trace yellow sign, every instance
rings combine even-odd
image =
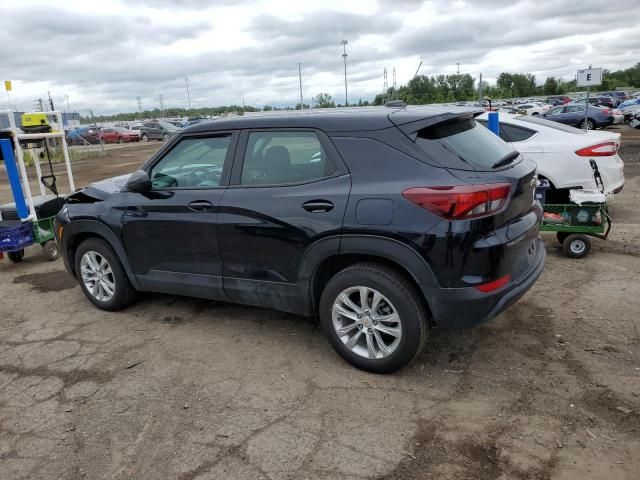
[[[7,91],[11,91],[12,89],[12,85],[10,80],[5,80],[4,82],[5,86],[5,90]]]

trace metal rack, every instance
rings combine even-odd
[[[40,112],[29,112],[26,114],[33,113],[45,114],[48,116],[55,116],[57,125],[61,130],[57,132],[43,133],[20,133],[15,122],[15,112],[8,110],[0,111],[0,115],[7,115],[12,135],[15,140],[16,154],[24,191],[29,209],[29,216],[22,221],[37,220],[32,194],[27,175],[23,151],[20,140],[44,140],[52,138],[60,138],[66,166],[66,171],[71,192],[75,191],[75,186],[72,173],[69,153],[63,126],[62,114],[60,111]],[[47,194],[40,180],[42,173],[39,159],[32,147],[30,152],[34,162],[39,181],[40,191],[42,195]]]

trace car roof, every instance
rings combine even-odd
[[[364,131],[377,130],[449,114],[480,113],[484,110],[476,107],[461,107],[442,105],[430,105],[426,106],[382,107],[357,107],[268,112],[253,113],[249,112],[242,116],[221,119],[199,123],[182,130],[186,133],[193,133],[222,130],[256,128],[317,128],[321,130],[333,132],[344,131]]]

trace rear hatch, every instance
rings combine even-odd
[[[476,111],[443,118],[438,122],[425,125],[417,123],[396,125],[415,142],[424,153],[424,161],[430,164],[438,163],[460,181],[458,185],[487,186],[492,189],[494,185],[509,185],[508,195],[503,203],[488,202],[492,206],[486,209],[489,213],[475,218],[472,211],[470,216],[473,247],[474,253],[489,249],[496,255],[467,255],[460,266],[459,274],[464,278],[489,271],[494,278],[507,275],[515,279],[533,266],[539,254],[537,241],[541,210],[533,207],[536,182],[536,164],[524,158],[512,147],[486,128],[475,122]],[[493,266],[487,264],[487,257],[494,258]]]
[[[509,183],[511,187],[509,199],[504,208],[493,216],[493,229],[513,222],[532,211],[535,188],[536,164],[526,160],[512,147],[487,129],[477,123],[473,118],[484,111],[454,112],[418,121],[400,123],[401,118],[395,115],[389,115],[390,120],[419,146],[425,155],[424,161],[430,164],[437,164],[446,169],[464,184],[482,184]]]

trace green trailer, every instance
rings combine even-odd
[[[611,229],[612,222],[605,204],[543,204],[543,219],[540,227],[540,231],[556,232],[557,239],[562,245],[563,251],[568,258],[582,258],[589,254],[591,247],[591,237],[606,239]]]

